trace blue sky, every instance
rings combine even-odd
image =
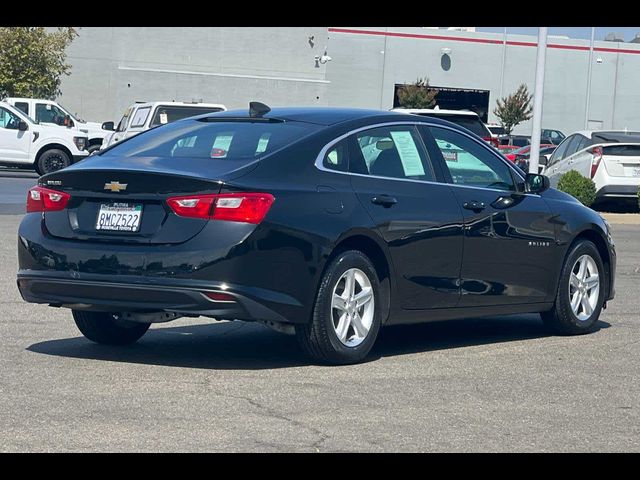
[[[630,27],[596,27],[595,36],[596,40],[604,40],[607,33],[614,32],[621,32],[624,36],[624,40],[628,42],[634,38],[637,33],[640,33],[640,27]],[[591,33],[591,27],[549,27],[549,35],[565,35],[573,38],[590,39]],[[537,35],[538,31],[538,27],[507,27],[507,33],[531,35]],[[476,27],[476,31],[483,32],[496,32],[501,33],[504,31],[504,27]]]

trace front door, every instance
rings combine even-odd
[[[20,131],[17,126],[22,119],[7,109],[0,107],[0,161],[15,163],[29,163],[29,153],[32,135],[30,131]]]
[[[461,307],[498,305],[549,301],[551,293],[553,274],[557,259],[558,248],[555,242],[553,215],[543,198],[538,195],[523,193],[522,179],[516,175],[509,166],[480,141],[448,128],[430,127],[430,131],[441,156],[438,160],[444,164],[457,199],[464,213],[464,249],[461,274]]]
[[[352,185],[361,203],[375,223],[378,231],[388,246],[397,278],[397,302],[403,309],[425,309],[455,306],[459,299],[459,278],[462,249],[462,214],[450,186],[444,183],[434,183],[439,179],[423,144],[415,125],[395,125],[375,128],[355,133],[350,139],[350,168]]]

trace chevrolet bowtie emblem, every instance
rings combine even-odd
[[[118,192],[124,190],[126,190],[127,186],[127,184],[120,184],[119,181],[112,181],[108,183],[105,183],[104,188],[105,190],[109,190],[112,192]]]

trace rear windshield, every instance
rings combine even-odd
[[[606,155],[623,156],[640,156],[640,145],[621,145],[617,146],[610,146],[604,147],[604,152]]]
[[[153,157],[200,158],[215,160],[251,160],[268,154],[300,139],[320,129],[319,125],[297,122],[239,121],[192,121],[188,120],[174,123],[141,133],[106,150],[100,155],[126,157]]]
[[[494,134],[498,135],[502,135],[506,134],[506,131],[504,127],[498,126],[488,126],[487,128]]]
[[[448,115],[426,114],[420,114],[426,116],[432,116],[449,121],[470,131],[480,137],[489,137],[490,133],[487,128],[478,117],[469,115]]]
[[[164,106],[160,105],[156,109],[153,117],[149,126],[153,127],[177,121],[186,118],[207,113],[217,112],[222,110],[221,108],[200,106]]]
[[[597,133],[593,133],[592,136],[593,143],[640,143],[640,132],[630,132],[626,133],[622,132],[599,132]]]

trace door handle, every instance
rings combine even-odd
[[[398,202],[396,198],[385,194],[381,194],[383,195],[377,195],[373,197],[372,197],[371,201],[373,204],[380,205],[385,206],[383,207],[388,208],[394,205]]]
[[[484,202],[472,201],[468,201],[470,202],[466,202],[463,204],[463,208],[477,212],[481,211],[485,209],[485,205]]]

